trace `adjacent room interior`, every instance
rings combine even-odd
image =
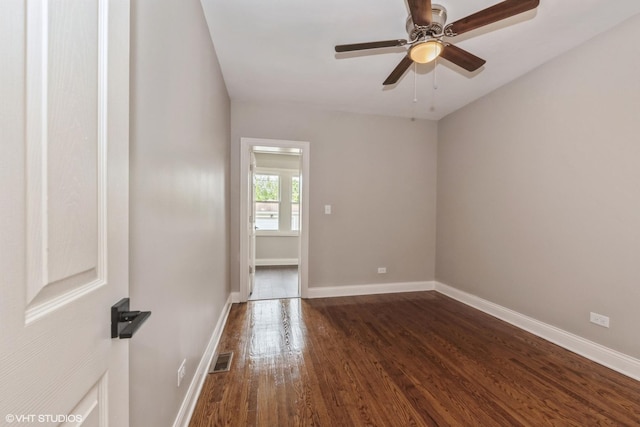
[[[255,217],[254,224],[255,235],[248,237],[255,240],[255,251],[250,251],[250,256],[254,258],[249,264],[255,266],[255,272],[248,300],[291,298],[300,297],[298,268],[300,253],[300,193],[301,171],[299,150],[287,150],[276,147],[262,147],[258,146],[253,148],[254,157],[252,187],[248,190],[253,192],[253,204],[249,213]]]

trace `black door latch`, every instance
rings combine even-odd
[[[133,335],[139,328],[151,315],[151,311],[130,311],[130,298],[124,298],[111,307],[111,338],[127,339],[132,337]]]

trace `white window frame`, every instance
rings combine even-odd
[[[281,228],[282,196],[282,177],[280,173],[276,172],[268,171],[264,168],[258,168],[257,166],[253,176],[261,175],[264,176],[276,176],[278,180],[278,199],[271,201],[258,201],[254,193],[254,203],[278,203],[278,230],[266,229],[262,229],[256,228],[256,235],[267,235],[261,233],[267,233],[271,234],[280,232]],[[256,208],[256,225],[257,223],[258,211]]]
[[[263,167],[256,167],[255,172],[256,175],[275,175],[279,176],[279,210],[278,214],[279,230],[256,230],[256,236],[269,236],[292,237],[299,236],[299,230],[291,230],[291,208],[292,202],[291,198],[292,194],[292,177],[300,175],[300,171],[296,169],[275,168]],[[289,228],[282,228],[283,222]],[[283,206],[285,211],[286,215],[283,215]],[[284,182],[287,179],[288,183]]]

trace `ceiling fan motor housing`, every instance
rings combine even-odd
[[[446,9],[442,6],[437,4],[432,4],[432,23],[428,26],[418,26],[413,23],[411,15],[408,16],[406,23],[406,29],[409,36],[410,40],[414,40],[424,38],[426,35],[435,36],[442,34],[446,23],[447,15]]]

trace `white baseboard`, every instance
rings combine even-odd
[[[289,266],[298,265],[298,258],[263,258],[261,259],[255,259],[255,266]]]
[[[344,286],[320,287],[310,287],[308,290],[308,298],[325,298],[330,297],[353,296],[379,294],[410,292],[435,290],[435,282],[431,281],[421,281],[419,282],[407,282],[395,283],[373,284],[354,285]]]
[[[454,299],[509,323],[593,361],[637,380],[640,380],[640,360],[634,358],[553,326],[514,311],[460,290],[435,281],[435,290]]]
[[[208,369],[214,356],[224,328],[233,302],[233,293],[230,294],[220,315],[211,337],[199,364],[174,422],[172,427],[188,427],[191,418],[203,385],[208,373]]]
[[[240,303],[240,292],[231,292],[230,296],[232,305],[234,303]]]

